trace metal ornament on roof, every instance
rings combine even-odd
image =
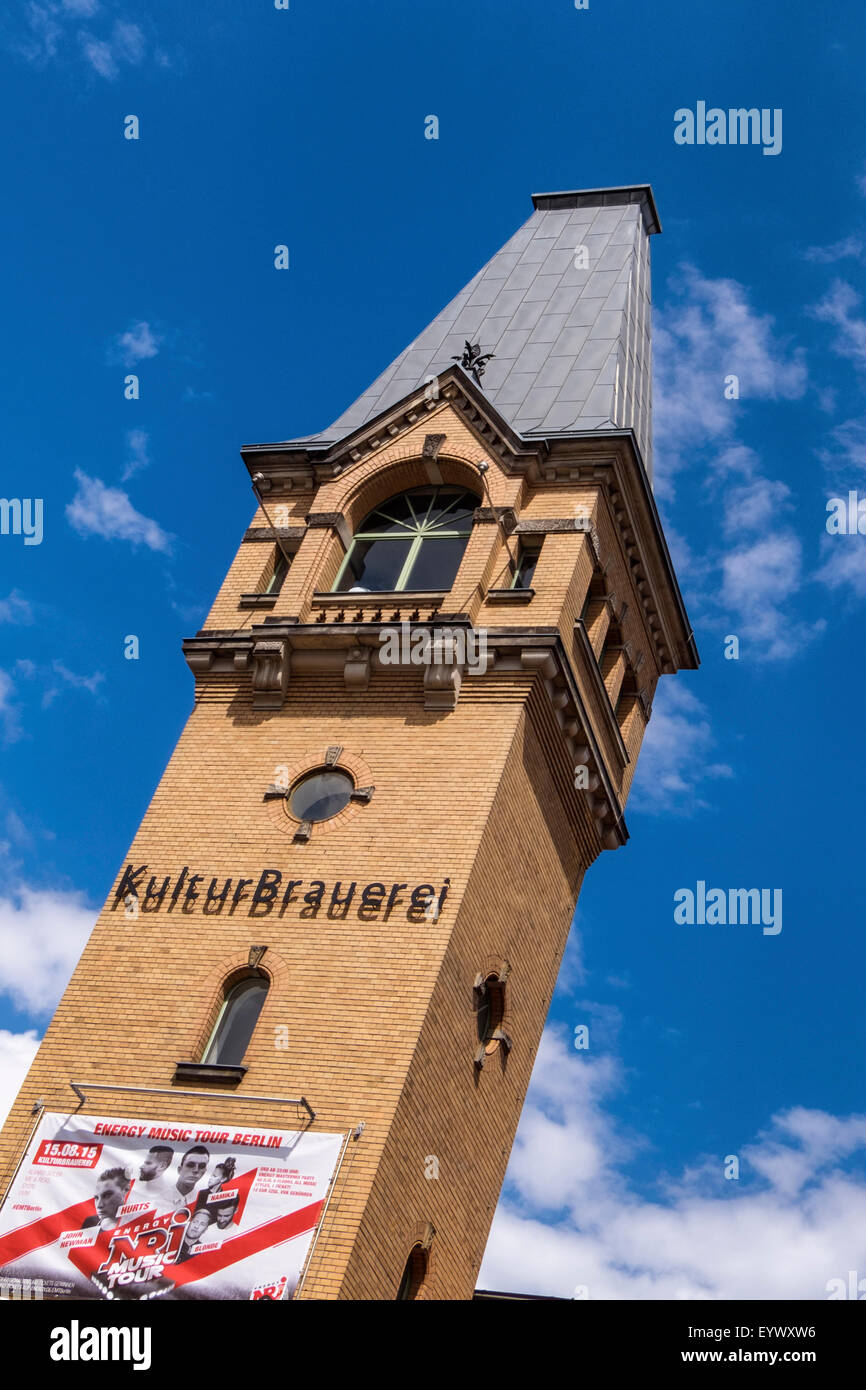
[[[480,344],[472,344],[466,339],[462,355],[453,355],[453,360],[458,361],[465,370],[471,373],[479,386],[486,367],[486,363],[494,357],[494,353],[481,354]]]

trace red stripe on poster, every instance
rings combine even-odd
[[[223,1243],[219,1249],[193,1256],[181,1265],[165,1269],[165,1273],[177,1286],[199,1280],[221,1271],[238,1261],[284,1242],[314,1229],[320,1218],[325,1201],[321,1200],[308,1206],[264,1224]]]
[[[95,1201],[92,1197],[85,1201],[40,1218],[36,1221],[12,1231],[0,1238],[0,1267],[54,1241],[64,1232],[80,1229],[84,1220],[96,1214]]]

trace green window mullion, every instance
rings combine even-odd
[[[424,538],[422,534],[418,534],[410,547],[406,560],[398,578],[395,587],[396,591],[404,590],[405,588]]]
[[[352,540],[352,541],[339,568],[338,573],[333,583],[331,592],[337,592],[342,581],[346,570],[349,564],[356,545],[357,537]]]

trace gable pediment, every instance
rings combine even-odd
[[[493,456],[507,473],[536,478],[547,454],[546,440],[527,442],[516,433],[465,371],[455,364],[424,385],[407,393],[401,400],[344,438],[326,443],[297,441],[293,443],[247,446],[240,451],[251,476],[261,473],[267,480],[269,493],[309,490],[339,476],[345,476],[377,452],[397,442],[405,446],[414,436],[419,440],[418,456],[423,456],[423,443],[430,432],[441,432],[442,407],[450,407],[455,418],[475,435],[480,449]]]

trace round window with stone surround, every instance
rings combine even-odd
[[[340,768],[322,768],[303,776],[289,791],[287,799],[290,811],[300,822],[320,823],[330,819],[344,809],[349,802],[354,789],[354,784],[350,776]]]
[[[273,773],[274,780],[265,792],[265,811],[273,826],[294,839],[319,837],[346,825],[364,810],[374,791],[372,770],[363,758],[338,745],[304,751],[292,764],[278,766]]]

